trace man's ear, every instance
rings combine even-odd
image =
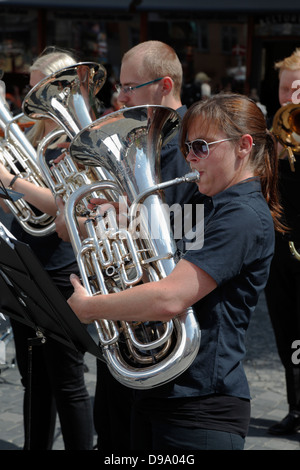
[[[162,80],[162,87],[163,93],[164,95],[168,95],[172,90],[174,86],[174,82],[173,81],[169,76],[165,76]]]

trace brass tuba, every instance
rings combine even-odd
[[[26,137],[17,122],[24,116],[23,113],[13,117],[8,108],[7,104],[0,98],[0,126],[3,130],[5,136],[0,141],[0,162],[12,173],[26,179],[37,186],[43,187],[47,186],[45,182],[43,174],[38,164],[36,151]],[[6,198],[4,201],[12,213],[26,232],[34,236],[43,236],[51,233],[55,231],[54,217],[38,212],[22,198],[15,201]]]
[[[300,153],[300,106],[292,103],[282,106],[276,113],[273,120],[273,133],[284,148],[288,150],[288,155],[291,171],[295,172],[295,165],[294,167],[295,159],[294,153]],[[289,248],[292,255],[300,262],[300,254],[296,248],[293,241],[289,241]]]
[[[46,181],[53,194],[61,196],[64,201],[78,188],[85,184],[89,184],[100,179],[107,179],[109,175],[100,168],[85,167],[74,162],[66,149],[66,157],[57,164],[48,165],[45,159],[45,153],[47,149],[56,139],[65,134],[72,140],[79,131],[95,120],[97,116],[96,103],[95,97],[102,87],[106,79],[106,70],[102,65],[91,62],[82,62],[62,69],[46,77],[37,84],[26,96],[23,103],[23,112],[32,119],[51,118],[59,125],[59,129],[55,130],[43,139],[40,143],[37,150],[37,159]],[[80,210],[84,214],[87,204],[85,200]]]
[[[283,147],[287,150],[291,169],[294,173],[295,169],[294,165],[295,161],[294,152],[300,152],[300,106],[289,102],[289,104],[282,106],[276,113],[273,120],[273,125],[272,130],[274,134]]]
[[[171,231],[162,197],[160,191],[169,185],[197,181],[200,175],[195,172],[168,182],[160,183],[160,149],[179,129],[180,118],[176,111],[160,106],[147,105],[123,109],[98,119],[78,134],[71,143],[70,149],[71,157],[85,165],[105,167],[114,177],[116,181],[104,181],[82,187],[70,196],[65,207],[66,222],[84,285],[90,295],[104,295],[126,289],[141,282],[152,282],[164,278],[174,269],[176,246]],[[112,375],[125,386],[136,389],[148,389],[167,383],[185,371],[196,357],[200,344],[201,332],[192,308],[188,309],[169,322],[132,322],[103,320],[95,322],[104,358]],[[87,237],[82,241],[76,218],[76,205],[93,190],[110,190],[126,200],[129,208],[129,227],[119,227],[113,210],[108,210],[106,214],[87,219],[86,224]]]

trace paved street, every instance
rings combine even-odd
[[[246,442],[246,450],[300,450],[300,433],[282,438],[269,435],[266,431],[270,425],[284,417],[287,412],[284,375],[276,350],[273,333],[266,311],[264,298],[262,298],[253,318],[247,337],[248,351],[245,366],[250,385],[252,396],[252,417],[248,436]],[[0,380],[0,450],[21,449],[23,444],[22,403],[23,391],[20,383],[18,369],[10,366],[14,355],[13,342],[9,342],[6,348],[6,360],[9,366],[1,369]],[[95,385],[95,358],[87,353],[86,362],[89,370],[85,375],[87,385],[92,399],[94,395]],[[63,450],[63,446],[59,424],[57,423],[54,450]],[[6,326],[4,321],[0,326],[2,330]]]
[[[252,396],[252,415],[249,432],[246,442],[245,450],[300,450],[300,433],[284,437],[275,437],[268,434],[267,430],[269,426],[283,418],[287,413],[287,409],[284,374],[277,352],[272,329],[267,312],[264,297],[262,296],[251,322],[247,336],[247,347],[248,351],[245,363],[245,367],[249,382]],[[21,449],[23,444],[23,423],[22,418],[23,392],[17,367],[12,367],[11,363],[14,357],[13,340],[6,345],[0,343],[0,358],[5,353],[6,366],[0,366],[0,450]],[[88,353],[85,360],[89,370],[85,375],[86,382],[92,399],[94,395],[95,383],[96,359]],[[64,450],[60,429],[58,421],[56,431],[56,436],[54,450]],[[9,321],[0,323],[0,335],[9,325]],[[3,215],[0,210],[0,220],[4,221]]]
[[[248,436],[246,440],[246,450],[300,450],[300,433],[291,436],[279,437],[272,436],[266,432],[271,425],[285,417],[288,411],[286,399],[286,393],[284,371],[278,356],[273,331],[269,319],[266,307],[264,296],[262,296],[249,327],[247,338],[247,356],[244,364],[249,382],[252,399],[252,409],[250,426]]]

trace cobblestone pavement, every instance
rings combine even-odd
[[[288,407],[286,399],[286,391],[284,370],[278,356],[272,327],[269,319],[264,296],[262,296],[250,324],[247,336],[247,355],[244,364],[250,387],[252,400],[251,407],[251,421],[245,447],[246,450],[300,450],[300,433],[283,437],[279,437],[271,436],[267,431],[270,426],[285,417],[288,411]]]
[[[264,296],[262,296],[251,321],[247,336],[247,355],[244,363],[251,390],[252,402],[251,422],[245,446],[245,450],[300,450],[300,433],[283,437],[275,437],[268,434],[267,430],[271,425],[280,420],[287,414],[287,408],[284,372],[277,353],[273,332],[266,308]],[[3,352],[3,345],[0,341],[0,360],[6,352],[6,365],[0,365],[0,450],[22,449],[23,441],[23,421],[22,417],[23,397],[23,391],[18,370],[12,363],[14,356],[13,342],[9,341]],[[86,383],[92,400],[94,395],[96,378],[96,358],[86,353],[86,363],[89,369],[85,376]],[[57,422],[54,450],[64,450],[59,423]],[[7,322],[0,322],[0,336],[5,331]],[[5,223],[2,211],[0,209],[0,220]]]
[[[276,351],[273,333],[266,310],[264,298],[262,297],[252,320],[247,337],[248,352],[245,362],[245,367],[249,382],[252,396],[252,416],[248,435],[245,446],[245,450],[300,450],[300,433],[283,437],[274,437],[267,433],[268,427],[285,416],[287,412],[284,373]],[[13,367],[12,360],[14,356],[13,342],[9,342],[6,347],[6,366],[1,366],[0,381],[0,450],[21,449],[23,444],[23,433],[22,410],[23,391],[17,367]],[[89,370],[85,375],[86,382],[92,400],[94,395],[96,375],[96,359],[88,353],[85,360]],[[54,450],[64,450],[60,428],[57,422]],[[3,321],[0,326],[2,330],[6,327]]]

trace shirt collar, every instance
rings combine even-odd
[[[255,192],[261,192],[261,185],[259,177],[251,177],[236,184],[232,186],[210,198],[209,198],[212,202],[214,206],[224,202],[228,201],[237,196],[241,196]]]

